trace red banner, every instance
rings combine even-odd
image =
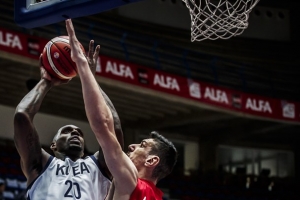
[[[300,103],[296,102],[270,98],[245,93],[238,91],[232,90],[198,81],[152,69],[116,59],[101,55],[97,67],[97,74],[108,78],[162,92],[189,99],[209,105],[237,112],[271,119],[295,122],[300,123]],[[35,59],[38,59],[40,54],[48,40],[7,30],[0,28],[0,50]]]
[[[194,100],[206,104],[242,113],[272,119],[296,122],[300,122],[300,111],[299,109],[300,103],[296,102],[274,99],[245,93],[220,87],[179,76],[140,66],[127,62],[101,55],[99,61],[96,74],[109,78],[159,91]]]
[[[44,47],[48,41],[45,39],[37,37],[19,33],[1,28],[0,29],[0,50],[6,51],[7,52],[16,54],[30,58],[37,59],[39,58],[40,54],[43,50]]]

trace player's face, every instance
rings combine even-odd
[[[127,154],[139,171],[139,168],[145,164],[147,157],[148,157],[151,150],[155,143],[153,139],[143,139],[140,144],[132,144],[128,146],[128,150]]]
[[[62,152],[66,153],[67,156],[69,154],[74,155],[81,155],[84,149],[84,144],[83,133],[80,128],[77,127],[73,125],[67,125],[59,129],[58,134],[56,137],[56,147],[58,152]]]

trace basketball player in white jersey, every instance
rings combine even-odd
[[[39,110],[43,100],[49,90],[54,86],[62,84],[67,82],[51,77],[41,66],[41,78],[37,85],[21,100],[16,109],[14,119],[14,138],[16,147],[21,158],[21,167],[23,172],[27,179],[28,190],[27,195],[27,199],[34,200],[69,200],[73,199],[88,200],[103,200],[107,194],[109,188],[111,184],[111,175],[105,163],[101,149],[93,155],[83,158],[84,152],[84,134],[79,127],[72,125],[67,125],[60,128],[54,138],[50,147],[53,151],[54,157],[41,148],[39,140],[39,135],[33,123],[34,117]],[[105,100],[110,109],[111,114],[114,116],[114,124],[118,140],[123,146],[123,135],[118,115],[110,100],[100,88],[98,88],[105,97]],[[89,47],[89,52],[86,60],[89,64],[93,73],[96,66],[96,59],[99,53],[99,46],[93,53],[94,45],[92,40]],[[41,129],[39,134],[43,134]]]
[[[113,116],[105,102],[105,97],[99,92],[97,82],[90,70],[86,60],[79,45],[80,44],[76,37],[71,19],[65,21],[70,40],[71,52],[72,60],[76,63],[81,83],[86,112],[90,125],[98,141],[102,148],[107,165],[113,176],[113,184],[110,189],[110,193],[106,199],[123,200],[162,200],[163,193],[156,186],[157,182],[171,172],[176,162],[177,156],[177,151],[173,144],[165,138],[156,132],[152,132],[149,139],[145,139],[139,144],[133,144],[129,146],[127,156],[123,151],[116,137],[115,133]]]

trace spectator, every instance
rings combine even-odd
[[[4,200],[3,194],[5,190],[5,183],[3,179],[0,179],[0,200]]]

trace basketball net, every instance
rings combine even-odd
[[[223,39],[228,39],[235,36],[242,34],[244,30],[248,27],[248,22],[249,14],[253,8],[258,2],[260,0],[182,0],[186,5],[190,12],[191,18],[191,41],[201,41],[206,39],[215,40],[220,38]]]

